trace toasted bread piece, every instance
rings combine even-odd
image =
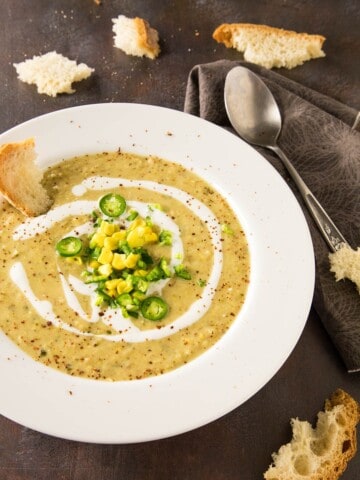
[[[4,144],[0,146],[0,192],[13,206],[27,216],[37,216],[47,211],[50,207],[52,203],[46,191],[41,185],[42,173],[34,162],[36,157],[35,148],[35,142],[32,137],[21,142]]]
[[[330,271],[334,273],[337,281],[347,278],[356,284],[359,294],[360,292],[360,249],[358,246],[357,250],[353,250],[350,246],[345,245],[335,252],[329,254],[330,266]]]
[[[337,389],[325,403],[325,410],[318,413],[316,428],[314,430],[309,422],[296,419],[291,420],[293,435],[291,442],[280,447],[279,451],[273,454],[273,463],[264,474],[264,479],[269,480],[337,480],[347,467],[347,463],[355,454],[357,449],[356,428],[360,418],[359,403],[343,390]]]
[[[310,35],[306,33],[299,33],[269,26],[243,23],[236,23],[232,24],[222,24],[213,32],[213,38],[227,47],[234,48],[244,53],[244,60],[263,66],[270,69],[274,67],[278,68],[283,67],[290,69],[302,64],[306,61],[311,59],[325,56],[322,46],[326,38],[320,35]]]
[[[151,27],[147,21],[139,17],[133,18],[129,18],[123,15],[120,15],[116,18],[112,19],[113,23],[114,40],[114,46],[124,51],[127,55],[140,56],[140,57],[145,56],[151,59],[155,59],[160,54],[159,40],[159,36],[157,31]]]
[[[36,85],[38,93],[55,97],[59,94],[64,93],[70,94],[76,92],[72,87],[72,82],[78,82],[89,77],[94,70],[83,63],[79,64],[56,52],[52,51],[40,56],[35,56],[20,63],[14,64],[19,79],[26,83]]]

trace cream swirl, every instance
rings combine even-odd
[[[175,198],[189,208],[207,225],[213,248],[214,260],[208,281],[199,298],[190,305],[188,309],[171,323],[160,328],[148,330],[141,330],[128,319],[123,317],[120,309],[112,309],[104,314],[101,319],[105,324],[109,325],[119,333],[115,334],[97,334],[83,332],[67,324],[65,320],[55,315],[51,302],[39,300],[34,293],[22,262],[14,263],[10,271],[11,278],[15,285],[20,289],[27,300],[44,320],[52,322],[55,326],[79,335],[101,337],[113,342],[124,341],[133,343],[163,338],[172,335],[182,329],[189,326],[201,318],[209,308],[221,275],[222,267],[221,229],[218,220],[207,206],[189,194],[177,188],[155,182],[96,176],[87,178],[80,184],[73,187],[72,191],[74,195],[80,197],[88,190],[107,190],[122,187],[136,187],[164,194]],[[97,201],[78,200],[56,207],[40,217],[28,219],[17,227],[13,233],[13,240],[22,241],[45,232],[53,225],[69,216],[74,215],[90,214],[97,206]],[[79,279],[71,275],[66,278],[59,271],[65,299],[70,308],[84,320],[90,323],[99,320],[99,310],[92,300],[92,308],[91,315],[86,314],[77,299],[76,292],[94,299],[95,293],[93,286],[86,285]],[[170,230],[173,235],[173,244],[171,248],[171,265],[176,265],[183,254],[183,247],[179,229],[173,219],[161,210],[153,209],[151,213],[153,221],[163,229]],[[149,204],[141,202],[129,201],[129,206],[137,210],[143,217],[149,213]],[[91,231],[91,223],[84,223],[65,235],[82,235]],[[166,283],[166,279],[157,283],[156,291],[160,292]]]

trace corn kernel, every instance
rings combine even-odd
[[[123,282],[125,280],[121,279],[110,279],[112,280],[108,280],[105,282],[105,286],[108,291],[116,290],[119,283]]]
[[[101,247],[105,246],[104,245],[104,241],[106,237],[106,235],[102,233],[98,232],[96,232],[92,237],[89,244],[90,248]]]
[[[115,225],[104,220],[101,223],[100,228],[100,232],[108,236],[111,236],[115,231]]]
[[[135,270],[134,275],[141,277],[143,277],[147,275],[148,273],[147,271],[142,269],[137,269],[139,270]]]
[[[126,255],[124,254],[115,253],[113,256],[112,263],[111,263],[113,268],[117,270],[121,270],[125,268],[126,268],[125,259],[126,261]]]
[[[116,289],[118,294],[126,293],[130,292],[133,288],[131,277],[127,277],[125,280],[121,279],[120,278],[120,282],[117,285]]]
[[[130,247],[133,248],[141,247],[143,246],[145,242],[144,237],[144,227],[138,227],[133,230],[129,231],[129,232],[127,236],[127,241]]]
[[[129,231],[133,230],[140,226],[145,226],[146,224],[145,220],[143,218],[139,217],[137,217],[130,225],[128,228]]]
[[[119,242],[111,236],[112,237],[106,237],[104,241],[104,248],[108,249],[112,251],[112,250],[116,250],[118,248],[118,244]]]
[[[94,269],[97,269],[100,265],[98,261],[96,260],[91,260],[89,264],[90,267]]]
[[[101,265],[98,269],[98,272],[102,275],[106,276],[110,276],[112,272],[112,268],[110,264],[106,263],[108,264]]]
[[[158,235],[150,229],[149,230],[151,231],[146,231],[144,235],[145,242],[148,243],[153,243],[158,241]]]
[[[127,236],[127,242],[131,248],[141,247],[148,243],[153,243],[158,240],[158,236],[150,227],[146,226],[140,226],[135,229],[130,231]]]
[[[114,233],[111,237],[113,239],[117,241],[118,242],[124,240],[125,240],[127,234],[126,230],[122,230]]]
[[[101,252],[98,258],[98,262],[101,264],[105,264],[109,263],[111,264],[113,258],[113,254],[112,251],[106,248],[102,248]]]
[[[126,257],[125,264],[127,268],[130,268],[136,268],[135,267],[137,263],[140,258],[140,254],[137,254],[131,253]]]

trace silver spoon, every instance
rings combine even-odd
[[[330,248],[334,252],[343,246],[348,244],[338,229],[302,179],[283,151],[279,147],[277,143],[282,124],[279,108],[271,92],[260,78],[247,68],[238,66],[234,68],[227,74],[224,94],[226,110],[231,123],[238,134],[247,142],[270,149],[276,153],[282,161],[288,172],[297,186],[309,210]]]

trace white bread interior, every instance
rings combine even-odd
[[[330,271],[334,273],[337,281],[347,278],[356,284],[359,294],[360,292],[360,249],[358,246],[357,250],[353,250],[350,246],[344,245],[340,249],[333,253],[329,253],[330,267]]]
[[[19,79],[24,82],[30,84],[36,84],[38,93],[54,97],[62,93],[72,94],[76,91],[72,87],[72,82],[78,82],[89,77],[94,70],[83,63],[79,64],[56,52],[52,51],[40,56],[35,56],[20,63],[14,64]]]

